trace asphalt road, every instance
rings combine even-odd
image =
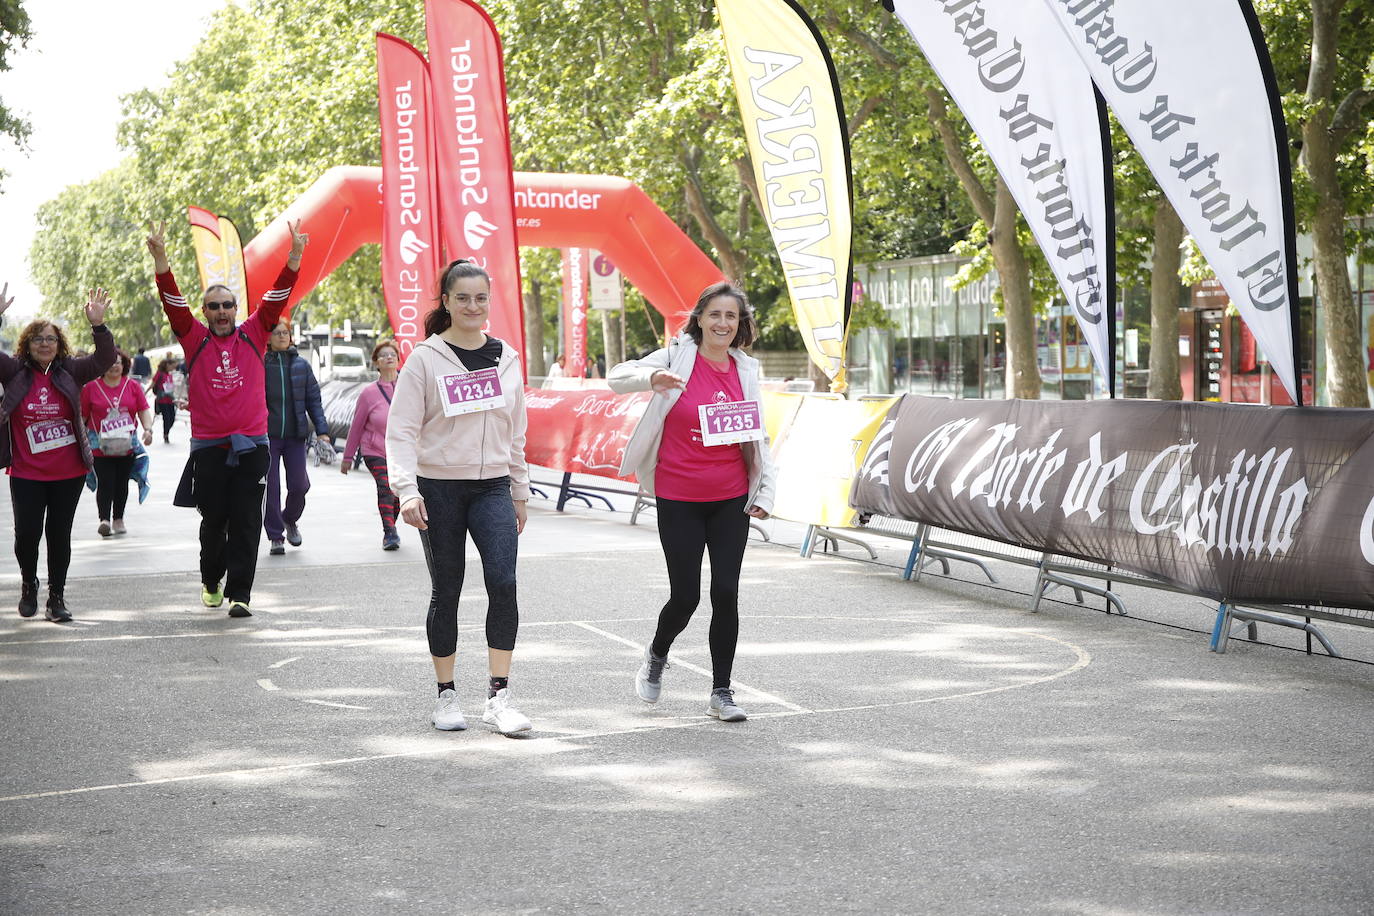
[[[128,513],[129,536],[100,540],[91,495],[80,506],[68,626],[0,616],[0,913],[132,913],[544,912],[1367,913],[1373,908],[1372,665],[1306,655],[1280,646],[1234,641],[1224,657],[1206,651],[1207,607],[1171,594],[1133,593],[1129,619],[1053,601],[1032,616],[1017,570],[999,570],[1000,587],[934,576],[908,584],[890,566],[796,553],[800,528],[772,522],[773,544],[753,541],[745,559],[737,693],[751,720],[727,725],[703,715],[709,687],[705,608],[675,646],[662,702],[650,708],[633,697],[633,671],[667,587],[652,521],[632,528],[623,513],[534,502],[520,563],[522,625],[511,689],[535,731],[511,740],[481,726],[484,598],[474,560],[461,611],[458,682],[471,729],[440,734],[427,722],[434,688],[422,628],[429,581],[413,531],[397,553],[382,553],[369,476],[317,468],[301,548],[261,560],[251,620],[198,607],[193,513],[167,505],[184,447],[156,445],[154,496]],[[1367,631],[1337,627],[1338,647],[1374,659]],[[12,607],[19,582],[10,562],[0,592]]]

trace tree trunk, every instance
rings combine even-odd
[[[999,279],[1007,331],[1007,393],[1012,398],[1040,399],[1041,379],[1037,363],[1034,307],[1031,293],[1029,265],[1019,242],[1016,223],[1019,211],[1009,189],[999,176],[995,184],[995,194],[990,195],[979,180],[949,120],[943,94],[932,85],[924,88],[929,110],[948,163],[958,179],[979,217],[990,229],[989,244]]]
[[[524,294],[524,317],[526,344],[526,364],[528,376],[544,376],[547,371],[544,348],[544,324],[539,281],[531,279],[529,282],[530,290]]]
[[[1161,195],[1154,213],[1154,247],[1151,271],[1151,337],[1150,342],[1148,396],[1155,399],[1179,401],[1183,398],[1178,358],[1179,314],[1178,300],[1180,247],[1184,236],[1184,226],[1168,199]]]
[[[623,313],[609,310],[602,310],[601,315],[605,364],[608,372],[611,367],[624,361],[624,356],[621,350],[620,322]]]
[[[707,242],[716,250],[726,277],[733,283],[739,284],[743,282],[744,272],[744,260],[743,256],[716,220],[701,188],[694,174],[689,173],[684,188],[685,198],[689,214],[693,217]]]
[[[1007,332],[1007,389],[1011,397],[1025,399],[1039,399],[1041,394],[1041,379],[1036,358],[1036,338],[1034,308],[1031,291],[1029,266],[1017,237],[1016,222],[1019,211],[1009,189],[999,176],[996,182],[995,210],[990,241],[994,263],[999,276]]]
[[[1361,329],[1346,264],[1345,205],[1337,174],[1338,139],[1331,131],[1334,106],[1331,99],[1334,88],[1341,0],[1312,0],[1313,36],[1307,94],[1310,114],[1302,129],[1303,143],[1301,163],[1309,175],[1317,201],[1312,230],[1317,295],[1324,314],[1328,398],[1332,407],[1370,407],[1361,349]]]

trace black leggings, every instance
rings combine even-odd
[[[133,454],[117,457],[97,456],[93,458],[97,481],[96,495],[98,516],[100,520],[123,519],[127,501],[131,473],[135,459]]]
[[[24,581],[36,580],[40,539],[46,534],[49,590],[61,593],[64,589],[71,555],[71,535],[74,518],[85,482],[84,476],[54,481],[32,480],[11,476],[10,480],[15,532],[14,552]]]
[[[442,659],[456,654],[457,612],[465,571],[466,535],[470,534],[480,555],[488,600],[486,635],[489,648],[509,651],[514,649],[518,626],[516,591],[517,530],[509,477],[484,480],[452,480],[418,477],[417,482],[428,515],[427,529],[419,531],[432,584],[426,627],[431,654]]]
[[[156,412],[162,417],[163,423],[163,431],[164,439],[168,437],[173,427],[176,416],[176,406],[174,402],[168,402],[166,403],[157,403],[155,406]]]
[[[377,492],[377,503],[384,533],[389,533],[395,529],[396,518],[399,513],[399,502],[389,483],[389,474],[385,457],[363,455],[363,461],[373,477]]]
[[[729,687],[739,630],[738,603],[739,578],[749,531],[749,517],[745,512],[748,496],[742,495],[732,499],[707,502],[690,502],[656,498],[658,528],[670,582],[670,597],[661,611],[651,648],[655,655],[666,657],[674,640],[688,624],[700,600],[701,567],[704,550],[709,550],[711,565],[710,595],[712,610],[709,638],[714,688]]]

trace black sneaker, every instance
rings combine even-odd
[[[63,592],[50,589],[45,610],[45,617],[51,622],[66,622],[71,620],[72,616],[65,604]]]
[[[393,551],[399,549],[400,543],[399,536],[396,530],[394,529],[385,532],[382,545],[383,550],[388,551]]]
[[[247,602],[235,601],[231,601],[228,610],[228,616],[232,618],[244,618],[253,616]]]
[[[21,582],[21,595],[18,607],[18,612],[21,617],[30,618],[37,613],[37,594],[40,582],[36,579]]]

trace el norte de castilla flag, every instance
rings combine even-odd
[[[1115,222],[1109,129],[1105,106],[1058,24],[1038,0],[883,0],[906,27],[964,115],[1013,196],[1053,272],[1111,394],[1114,390],[1116,281],[1115,276]]]
[[[849,144],[835,70],[819,31],[795,0],[715,0],[729,59],[764,216],[778,252],[799,328],[811,358],[832,381],[832,390],[845,389],[844,365],[852,285],[852,188]]]
[[[1068,37],[1068,47],[1093,79],[1260,345],[1295,404],[1302,404],[1295,347],[1298,312],[1296,236],[1286,130],[1272,65],[1251,0],[1153,0],[1131,3],[1102,0],[1027,0],[1049,12]]]

